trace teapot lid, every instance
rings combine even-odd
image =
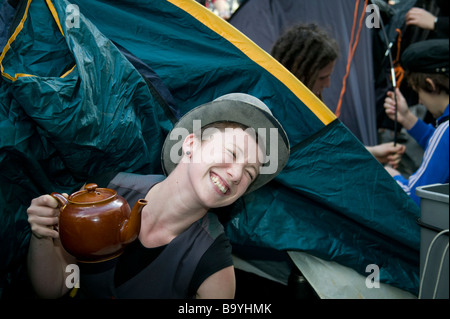
[[[106,188],[98,188],[98,185],[94,183],[90,183],[85,185],[85,189],[74,193],[69,197],[69,200],[74,203],[82,203],[80,204],[89,203],[96,203],[115,198],[116,194],[117,194],[115,190],[110,189]]]

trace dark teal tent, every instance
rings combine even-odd
[[[14,18],[2,20],[8,32],[0,58],[0,125],[2,132],[0,139],[0,240],[0,294],[6,296],[25,280],[25,259],[30,232],[26,210],[32,198],[53,191],[70,193],[95,176],[117,169],[140,173],[161,173],[160,150],[165,136],[177,117],[196,106],[229,92],[245,92],[256,96],[265,102],[286,129],[292,146],[291,157],[285,170],[269,185],[245,197],[230,208],[230,220],[225,226],[232,243],[286,250],[302,250],[325,259],[337,261],[365,275],[366,265],[377,264],[380,269],[380,280],[417,294],[419,282],[419,228],[416,223],[420,210],[345,126],[300,82],[265,52],[229,24],[192,0],[124,1],[111,2],[78,0],[73,4],[60,0],[27,0],[13,8]]]

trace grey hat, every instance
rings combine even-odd
[[[260,173],[248,188],[246,193],[249,193],[264,185],[276,176],[284,167],[288,160],[290,152],[289,143],[287,135],[283,128],[267,106],[262,101],[255,97],[244,93],[232,93],[220,97],[211,102],[199,106],[191,110],[180,118],[166,138],[162,150],[162,166],[165,174],[168,175],[173,171],[181,159],[180,149],[172,150],[178,145],[181,149],[181,144],[185,137],[197,129],[194,126],[195,121],[201,121],[201,127],[217,122],[225,121],[230,122],[235,122],[250,128],[254,129],[258,136],[259,143],[263,142],[266,150],[266,162],[261,169]],[[180,142],[180,132],[186,131],[186,135],[181,134],[181,143]],[[265,129],[263,134],[261,134],[261,129]]]

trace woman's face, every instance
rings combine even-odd
[[[333,72],[336,61],[332,61],[334,62],[331,62],[323,68],[318,71],[318,75],[316,80],[313,86],[312,91],[316,96],[321,97],[322,91],[330,86],[330,80],[332,72]]]
[[[254,135],[250,131],[239,128],[227,128],[223,131],[213,128],[209,128],[213,131],[203,133],[203,139],[200,144],[198,140],[192,148],[192,156],[189,171],[190,179],[195,192],[201,201],[205,206],[210,208],[227,206],[235,201],[244,194],[251,183],[258,175],[263,157],[263,153],[257,144]]]

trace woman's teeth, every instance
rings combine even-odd
[[[212,176],[211,179],[213,183],[213,184],[217,186],[221,192],[225,194],[228,189],[225,185],[223,185],[220,179],[216,176]]]

